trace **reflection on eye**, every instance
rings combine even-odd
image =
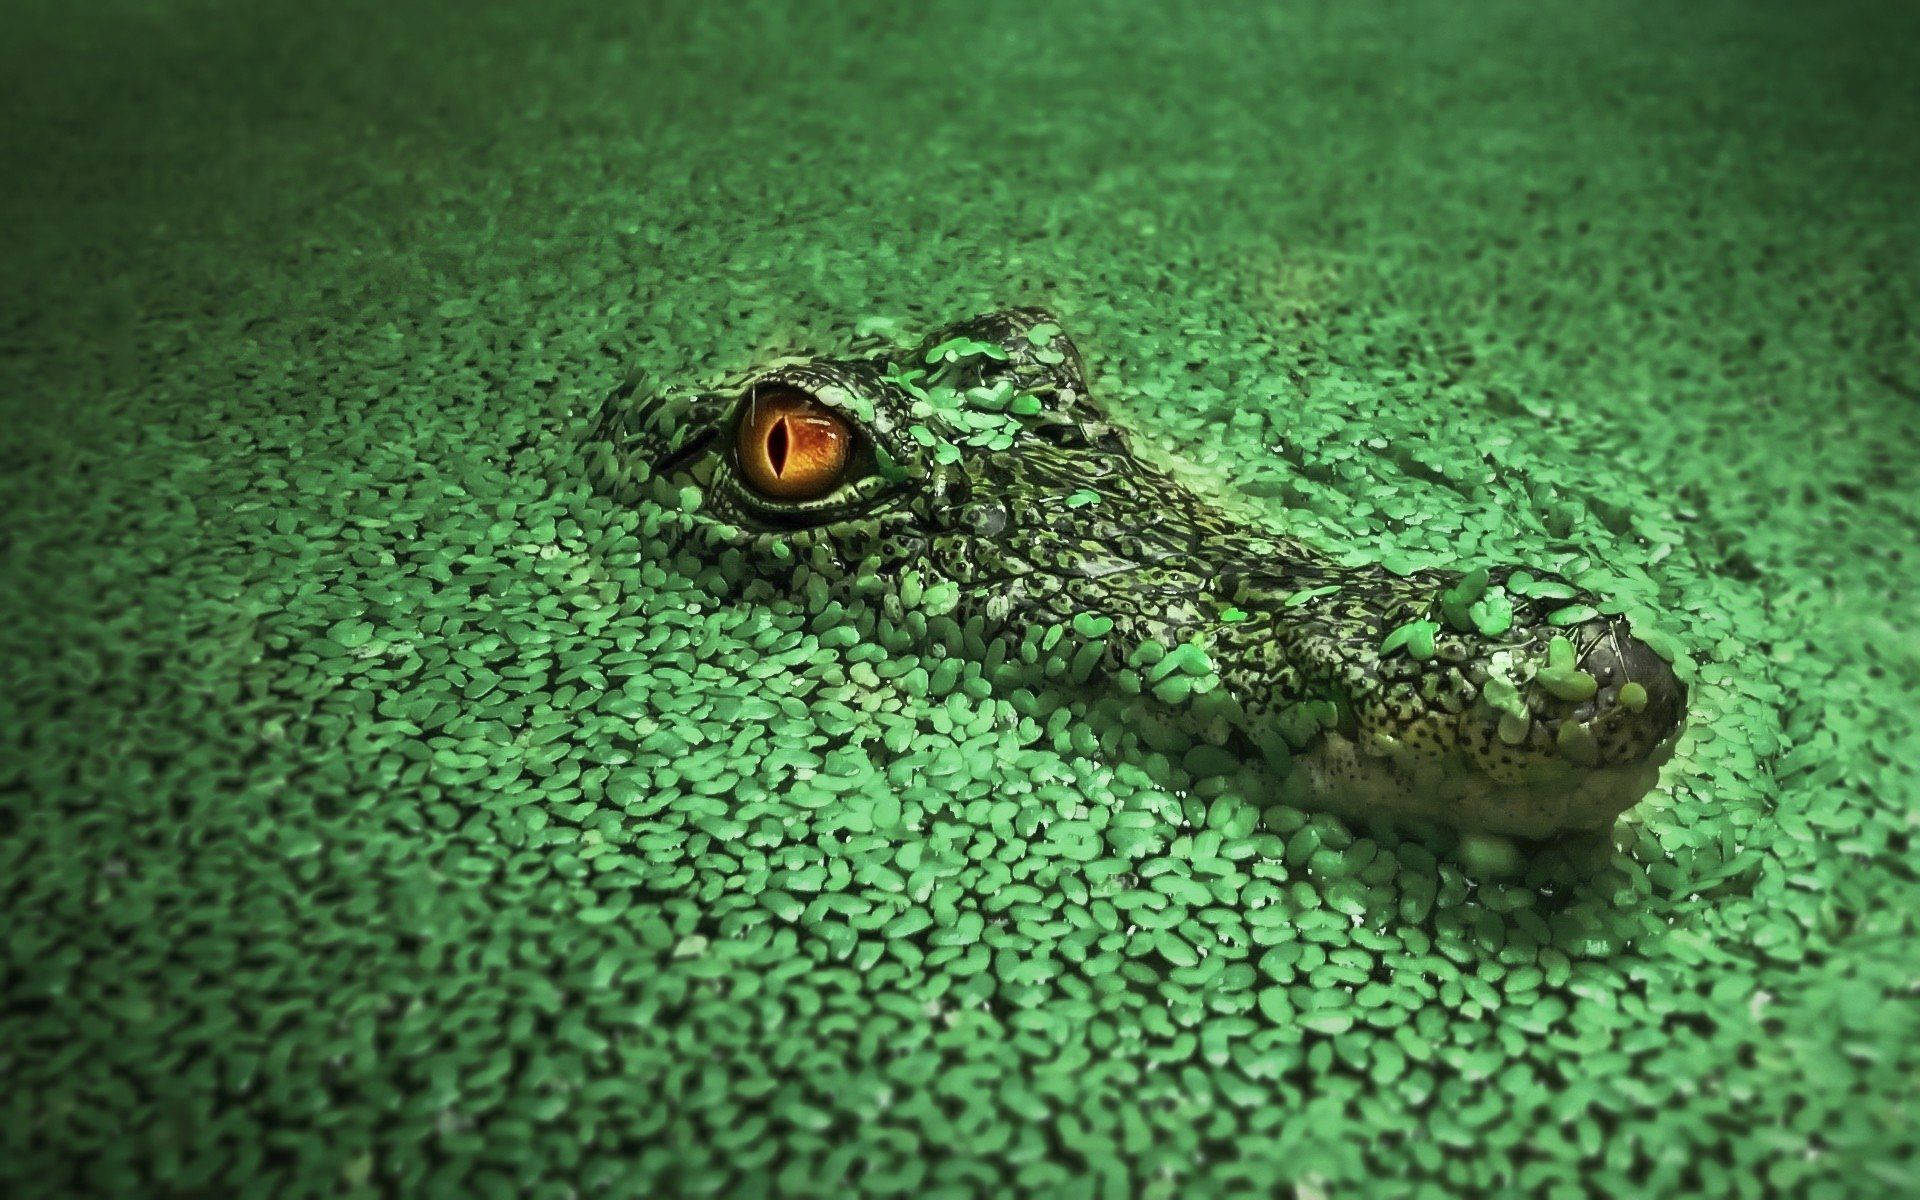
[[[770,498],[796,501],[816,499],[830,492],[844,477],[853,436],[846,422],[835,412],[812,397],[797,390],[760,392],[750,400],[737,430],[737,457],[745,481],[756,491]]]

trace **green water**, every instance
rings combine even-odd
[[[1920,116],[1914,10],[1862,5],[1076,5],[754,8],[30,3],[12,14],[0,63],[0,663],[0,1181],[11,1195],[884,1196],[1917,1194],[1916,620]],[[1006,302],[1058,309],[1114,409],[1277,523],[1339,553],[1391,562],[1522,560],[1606,581],[1681,648],[1694,722],[1661,786],[1623,822],[1616,864],[1588,879],[1470,877],[1442,847],[1252,802],[1157,755],[1113,756],[1077,716],[1027,710],[959,662],[888,653],[794,603],[729,600],[697,563],[649,555],[644,514],[616,511],[579,478],[576,439],[599,400],[633,369],[669,382],[843,339],[875,317],[914,332]]]

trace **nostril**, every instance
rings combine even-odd
[[[1684,714],[1687,692],[1669,664],[1644,642],[1631,636],[1623,624],[1610,626],[1588,648],[1579,666],[1596,680],[1602,697],[1618,698],[1622,687],[1635,683],[1644,694],[1644,701],[1640,706],[1640,719],[1651,727],[1665,729],[1676,725]]]

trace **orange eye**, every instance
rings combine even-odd
[[[827,494],[840,481],[847,464],[852,436],[845,420],[813,398],[799,391],[776,391],[759,394],[750,401],[737,431],[737,453],[742,472],[752,488],[770,497],[788,500],[811,500]]]

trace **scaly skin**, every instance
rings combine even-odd
[[[1602,601],[1550,576],[1496,567],[1480,582],[1442,571],[1399,576],[1378,567],[1345,568],[1297,539],[1261,529],[1133,455],[1127,438],[1091,399],[1077,349],[1043,309],[986,314],[936,332],[911,351],[780,362],[703,391],[612,396],[593,430],[589,471],[602,491],[626,504],[663,503],[658,528],[709,562],[730,559],[743,575],[778,589],[868,609],[923,636],[987,648],[995,669],[1080,658],[1074,681],[1092,673],[1129,696],[1140,721],[1225,747],[1273,769],[1288,802],[1362,818],[1408,818],[1520,839],[1605,830],[1652,786],[1684,723],[1687,689],[1620,618],[1593,617],[1562,629],[1547,620],[1557,609]],[[839,490],[799,505],[766,499],[741,478],[733,434],[748,405],[771,389],[803,391],[840,414],[864,443]]]

